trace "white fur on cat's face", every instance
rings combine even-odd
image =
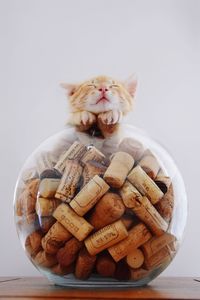
[[[122,83],[105,76],[100,76],[87,81],[86,81],[79,85],[73,85],[63,84],[62,86],[67,89],[72,111],[74,112],[79,111],[87,111],[96,114],[109,111],[119,111],[124,114],[129,111],[131,108],[136,87],[136,81],[132,80],[125,83]]]

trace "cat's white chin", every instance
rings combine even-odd
[[[118,104],[116,103],[114,103],[110,101],[99,101],[98,103],[92,104],[88,103],[85,107],[86,110],[91,112],[95,114],[97,114],[108,111],[113,110],[120,110],[120,108]]]

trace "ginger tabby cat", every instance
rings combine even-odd
[[[75,126],[78,132],[85,132],[91,135],[95,135],[99,137],[106,138],[111,136],[117,133],[121,119],[125,115],[131,110],[136,89],[137,84],[136,80],[131,78],[123,83],[106,76],[99,76],[78,84],[70,84],[64,83],[60,85],[67,90],[71,112],[69,117],[68,124]]]

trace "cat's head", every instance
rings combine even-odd
[[[61,86],[67,90],[67,95],[69,99],[70,104],[72,112],[79,111],[88,111],[95,114],[111,110],[120,110],[124,114],[130,111],[132,107],[134,95],[136,90],[137,83],[135,79],[131,78],[124,82],[120,82],[116,80],[106,76],[99,76],[79,84],[72,84],[62,83]]]

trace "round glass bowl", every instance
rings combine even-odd
[[[14,205],[15,222],[20,240],[26,253],[36,268],[50,280],[56,284],[71,287],[127,287],[141,286],[146,284],[156,277],[170,264],[178,250],[186,222],[187,214],[187,200],[183,180],[172,158],[161,146],[138,129],[131,126],[124,126],[123,130],[121,135],[104,139],[89,136],[83,133],[78,133],[72,128],[68,128],[51,137],[39,146],[26,162],[21,171],[16,185]]]

